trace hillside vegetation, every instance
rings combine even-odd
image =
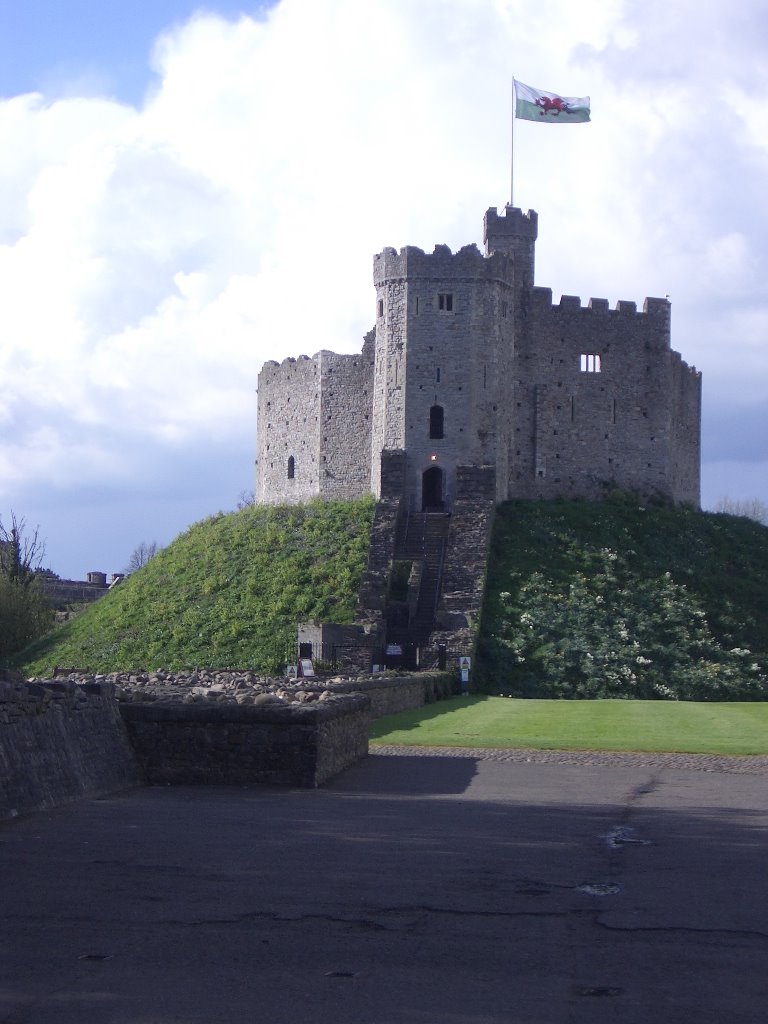
[[[641,506],[627,497],[598,504],[575,501],[505,503],[500,509],[495,525],[478,651],[477,678],[485,691],[529,697],[626,697],[708,700],[763,700],[768,698],[768,528],[746,518],[665,507]]]
[[[296,623],[315,619],[339,622],[352,621],[361,577],[366,564],[373,509],[371,498],[353,502],[338,502],[276,507],[252,506],[235,513],[218,515],[195,525],[80,616],[28,647],[16,661],[28,675],[45,676],[56,666],[84,668],[96,671],[166,668],[223,667],[274,670],[285,663],[286,653],[295,650]]]

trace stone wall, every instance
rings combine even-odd
[[[319,443],[320,475],[320,496],[327,499],[351,500],[370,492],[371,458],[371,426],[373,383],[374,343],[375,331],[366,336],[361,354],[339,355],[324,351],[319,354],[321,373],[321,427]]]
[[[454,679],[449,673],[423,673],[416,676],[373,676],[302,683],[304,702],[288,703],[285,697],[262,693],[250,704],[238,703],[239,681],[230,694],[219,673],[209,678],[212,701],[199,699],[201,677],[173,677],[163,672],[163,679],[132,684],[125,678],[119,683],[77,683],[73,680],[40,683],[0,682],[0,820],[51,808],[73,800],[104,795],[141,784],[260,784],[314,787],[322,784],[367,754],[369,720],[446,698],[454,692]],[[185,693],[197,702],[185,703]],[[274,682],[277,691],[285,684]]]
[[[68,604],[74,604],[91,603],[106,595],[111,588],[105,584],[93,583],[83,581],[58,579],[40,575],[39,584],[43,593],[55,607],[62,607]]]
[[[520,338],[517,355],[518,377],[512,395],[512,446],[510,450],[508,496],[515,498],[583,497],[600,500],[613,487],[699,505],[700,374],[689,368],[670,347],[670,306],[668,300],[648,298],[640,312],[634,302],[621,301],[611,310],[606,299],[593,299],[584,308],[579,297],[564,296],[554,305],[550,289],[534,288],[525,331]]]
[[[456,691],[456,681],[453,674],[446,672],[422,672],[417,674],[408,674],[400,676],[374,676],[367,680],[358,679],[345,682],[333,682],[329,684],[334,693],[364,693],[371,701],[370,714],[372,719],[413,709],[451,697]]]
[[[432,642],[446,643],[452,649],[462,649],[462,653],[473,654],[484,594],[488,556],[496,504],[495,499],[496,488],[494,467],[460,467],[457,476],[457,497],[451,517],[444,569],[442,595],[436,616],[437,630],[432,637]]]
[[[72,681],[34,684],[0,682],[0,820],[52,807],[85,797],[99,796],[131,787],[139,782],[138,767],[114,698],[114,687],[108,684],[75,685]]]
[[[317,787],[368,753],[369,698],[361,694],[352,694],[311,705],[284,705],[267,703],[262,706],[155,704],[123,703],[120,708],[145,781],[150,784],[260,784]]]
[[[258,380],[258,414],[256,498],[259,503],[297,503],[319,496],[326,499],[351,500],[370,492],[371,458],[371,423],[373,387],[374,331],[365,338],[362,353],[347,355],[322,350],[311,357],[288,358],[279,364],[271,360],[264,364]]]
[[[281,364],[271,361],[265,363],[259,376],[257,407],[258,413],[256,499],[259,503],[301,502],[317,496],[320,490],[319,446],[321,405],[320,364],[318,357],[311,359],[304,355],[296,359],[286,359]]]

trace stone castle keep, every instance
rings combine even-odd
[[[455,253],[439,244],[430,255],[415,247],[387,248],[374,257],[376,327],[366,336],[361,354],[343,355],[327,351],[264,364],[258,383],[258,453],[256,498],[259,503],[301,502],[312,498],[353,499],[368,492],[383,497],[382,478],[396,453],[401,504],[409,513],[453,511],[468,471],[481,468],[496,500],[567,497],[602,498],[614,488],[699,506],[701,375],[671,349],[669,300],[647,297],[640,312],[634,302],[621,301],[612,309],[606,300],[564,296],[554,305],[551,290],[534,285],[537,213],[507,206],[501,214],[490,208],[484,218],[485,254],[472,243]]]

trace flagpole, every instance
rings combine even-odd
[[[515,111],[516,99],[515,80],[513,75],[512,82],[512,91],[511,144],[510,159],[511,157],[510,172],[510,206],[514,206],[514,133]]]

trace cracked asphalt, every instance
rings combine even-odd
[[[252,1024],[546,1024],[763,1022],[768,998],[767,762],[741,770],[738,762],[666,763],[663,758],[549,756],[542,760],[467,750],[429,757],[390,748],[362,761],[325,788],[315,791],[254,788],[148,788],[77,804],[0,825],[0,1024]]]

